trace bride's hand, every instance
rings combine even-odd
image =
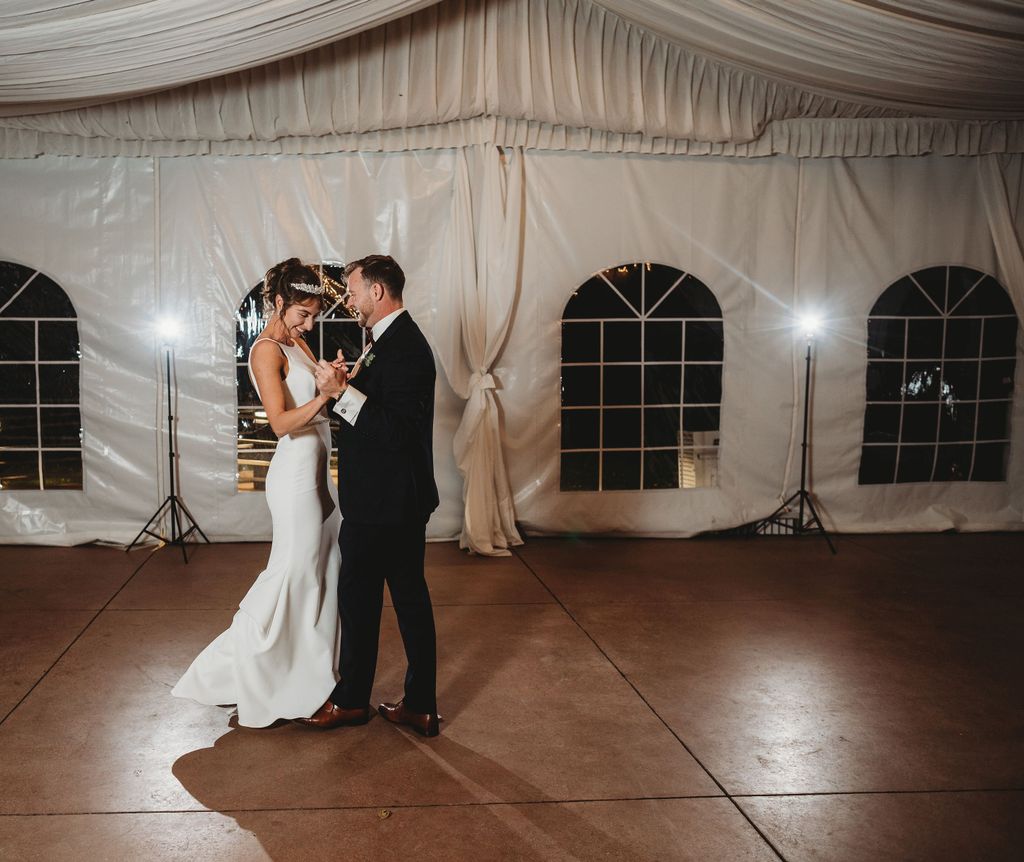
[[[320,392],[329,397],[336,398],[343,392],[347,384],[348,374],[347,366],[343,359],[338,362],[329,363],[324,360],[320,360],[315,372],[316,385]]]
[[[362,362],[360,358],[348,371],[347,376],[347,380],[352,380],[359,372],[362,368]],[[331,365],[336,368],[346,366],[346,361],[341,350],[338,350],[337,355],[337,359],[332,362]]]

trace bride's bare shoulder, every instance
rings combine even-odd
[[[260,338],[250,347],[249,360],[255,366],[278,366],[284,363],[285,358],[279,344],[272,338]]]

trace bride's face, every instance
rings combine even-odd
[[[320,300],[312,296],[310,299],[292,304],[283,310],[279,306],[278,314],[281,321],[287,330],[288,338],[303,338],[305,333],[311,331],[320,312]]]

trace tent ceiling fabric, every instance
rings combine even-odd
[[[0,157],[299,153],[421,149],[489,142],[534,148],[759,156],[780,153],[801,156],[968,154],[1024,151],[1024,124],[1006,117],[1024,118],[1020,18],[1012,6],[992,0],[972,18],[962,3],[918,0],[898,16],[891,5],[834,0],[813,3],[821,17],[810,20],[806,3],[671,4],[659,0],[469,0],[314,3],[152,2],[157,17],[143,22],[139,3],[73,3],[83,35],[71,38],[52,13],[0,14],[35,36],[22,45],[4,28],[0,113],[35,93],[58,100],[155,87],[156,80],[190,81],[220,52],[222,68],[264,61],[300,47],[302,32],[317,49],[158,92],[76,109],[0,118]],[[120,52],[88,43],[97,16],[105,16]],[[354,32],[375,18],[387,23],[323,45],[327,33]],[[173,36],[174,50],[153,50],[161,25]],[[770,76],[710,57],[744,55],[744,66],[770,71]],[[40,34],[50,28],[57,47],[44,52]],[[892,99],[875,98],[883,80],[891,82]],[[148,50],[139,54],[128,38],[129,32]],[[829,56],[837,58],[833,67],[815,70]],[[793,84],[777,80],[784,65]],[[87,84],[96,75],[106,89]]]
[[[27,114],[113,100],[130,95],[160,90],[269,63],[346,37],[422,8],[438,0],[272,0],[90,0],[16,0],[0,5],[0,115]]]
[[[681,3],[676,0],[597,0],[624,18],[710,57],[823,94],[857,102],[902,109],[922,117],[1024,118],[1024,5],[1018,0],[773,0]]]
[[[691,50],[833,98],[897,108],[923,116],[988,118],[1024,116],[1024,11],[1019,0],[740,0],[682,3],[672,0],[598,0],[610,11]],[[0,110],[25,114],[157,90],[267,64],[382,24],[431,4],[437,0],[154,0],[64,0],[14,0],[0,9]]]
[[[159,92],[68,111],[0,119],[0,156],[30,158],[40,155],[125,156],[243,155],[417,149],[490,142],[535,148],[731,156],[848,156],[1005,153],[1024,151],[1024,123],[913,117],[909,111],[826,96],[709,59],[603,8],[608,4],[632,13],[655,7],[650,2],[574,0],[446,0],[373,29],[264,66]],[[680,20],[696,19],[698,13],[682,10]],[[962,73],[951,63],[946,77]]]

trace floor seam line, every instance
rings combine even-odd
[[[667,722],[653,707],[636,686],[611,658],[590,633],[526,560],[522,556],[516,548],[512,552],[518,557],[544,588],[548,591],[565,613],[641,700],[666,729],[729,801],[755,832],[782,862],[787,862],[784,855],[732,797],[721,783],[711,772]]]
[[[733,793],[732,798],[791,798],[796,797],[805,798],[812,797],[886,795],[917,795],[940,794],[977,793],[1017,793],[1024,792],[1024,787],[1012,787],[976,788],[954,788],[879,790],[819,791],[772,793]]]
[[[699,800],[727,800],[723,794],[697,794],[689,795],[582,798],[508,801],[503,800],[438,803],[384,803],[364,805],[353,805],[286,807],[202,809],[174,809],[59,812],[0,813],[0,817],[63,817],[156,815],[173,814],[216,814],[324,811],[358,811],[423,809],[547,805],[589,804]]]
[[[100,609],[98,609],[92,617],[50,665],[0,721],[1,727],[25,701],[35,689],[49,674],[69,651],[88,630],[114,600],[134,578],[143,567],[162,546],[158,546],[129,574],[127,578]]]
[[[197,611],[220,612],[233,612],[237,610],[237,605],[228,608],[224,607],[213,608],[209,607],[202,608],[190,607],[150,607],[140,608],[126,607],[109,608],[105,607],[99,610],[110,612],[158,612],[162,611],[175,612],[193,612]],[[543,602],[503,602],[481,603],[432,603],[432,607],[504,607],[527,606],[557,606],[558,602],[552,601]],[[394,607],[391,605],[383,605],[385,609]],[[94,609],[76,609],[78,610],[89,611]]]
[[[233,808],[217,809],[160,809],[148,810],[138,809],[95,811],[48,812],[0,812],[0,817],[58,817],[172,814],[215,814],[273,812],[331,811],[397,809],[512,806],[522,805],[597,804],[603,803],[676,801],[795,798],[874,795],[921,795],[975,793],[1024,793],[1024,787],[995,788],[933,789],[768,793],[702,794],[681,794],[653,796],[594,797],[561,799],[472,801],[439,803],[402,803],[355,805]]]

